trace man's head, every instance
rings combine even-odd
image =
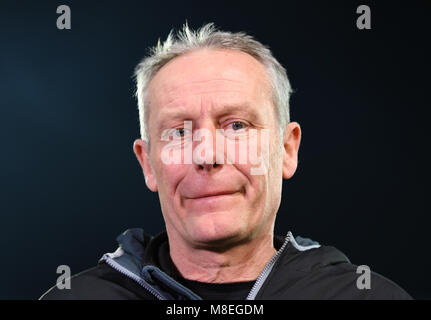
[[[290,85],[284,69],[272,56],[269,50],[251,37],[241,33],[230,33],[217,31],[209,24],[196,32],[192,31],[186,26],[176,39],[171,33],[163,45],[159,43],[150,56],[144,59],[136,68],[137,88],[142,140],[135,140],[134,150],[143,169],[147,185],[153,191],[158,191],[163,214],[169,236],[195,247],[222,247],[257,237],[272,234],[276,215],[280,202],[282,178],[290,178],[296,170],[300,135],[299,124],[289,122],[289,105]],[[184,157],[188,146],[194,151],[201,146],[192,139],[195,130],[205,130],[225,143],[220,149],[215,141],[208,150],[196,153],[193,163],[166,163],[161,156],[168,143]],[[239,162],[237,156],[243,149],[241,141],[254,146],[259,154],[269,151],[269,160],[263,174],[254,174],[252,169],[256,164],[251,161]],[[226,147],[230,142],[234,147],[235,153],[232,164],[222,160],[230,157]],[[270,139],[251,139],[263,131],[267,132]],[[161,138],[165,132],[173,133],[171,141],[165,141]],[[185,129],[184,121],[191,121],[193,133]]]

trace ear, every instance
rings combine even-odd
[[[150,161],[149,152],[147,143],[140,139],[136,139],[133,145],[134,152],[141,166],[143,173],[145,177],[145,181],[147,186],[151,191],[156,192],[158,189],[157,185],[157,181]]]
[[[282,170],[284,179],[290,179],[294,174],[296,170],[298,161],[298,153],[301,137],[301,129],[298,123],[292,122],[286,126],[285,131],[283,138],[283,168]]]

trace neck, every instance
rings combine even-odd
[[[218,250],[216,251],[206,248],[191,247],[174,235],[169,235],[170,254],[171,258],[178,270],[184,278],[197,281],[211,283],[222,283],[252,281],[257,279],[257,278],[265,266],[275,254],[276,250],[273,245],[273,234],[269,233],[264,235],[256,237],[246,242],[228,248],[222,251]]]

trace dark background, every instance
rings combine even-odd
[[[132,142],[140,135],[132,74],[135,66],[160,36],[163,40],[172,27],[178,29],[187,20],[194,29],[207,22],[215,22],[222,30],[245,31],[271,47],[275,55],[286,68],[295,92],[291,101],[291,118],[301,124],[303,132],[299,166],[294,178],[284,184],[282,205],[278,214],[276,232],[283,235],[288,231],[335,246],[348,255],[353,264],[363,264],[393,280],[416,298],[431,298],[429,234],[429,149],[430,35],[430,7],[427,2],[367,1],[284,1],[279,3],[215,1],[180,2],[122,1],[2,1],[0,5],[0,227],[0,299],[35,299],[55,283],[57,265],[67,264],[74,274],[95,265],[103,253],[115,251],[115,237],[127,228],[142,227],[149,233],[157,233],[164,227],[157,196],[147,190],[138,164],[132,151]],[[361,4],[369,4],[372,15],[372,31],[356,29],[356,8]],[[56,7],[65,3],[71,7],[72,30],[57,30]]]

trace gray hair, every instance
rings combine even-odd
[[[141,61],[137,66],[135,70],[136,86],[136,96],[138,100],[139,116],[141,135],[142,140],[149,142],[149,138],[147,126],[147,114],[146,110],[147,106],[146,98],[148,85],[157,72],[166,64],[171,60],[179,56],[194,50],[205,48],[238,50],[247,53],[259,61],[265,66],[269,76],[272,93],[273,102],[277,110],[280,133],[282,134],[286,125],[290,122],[289,107],[289,99],[292,91],[291,86],[284,68],[275,58],[268,47],[260,43],[251,36],[241,32],[236,33],[220,31],[216,29],[213,23],[207,24],[195,31],[190,29],[186,23],[180,31],[174,36],[172,29],[165,41],[161,43],[159,38],[157,45],[150,49],[150,54]]]

